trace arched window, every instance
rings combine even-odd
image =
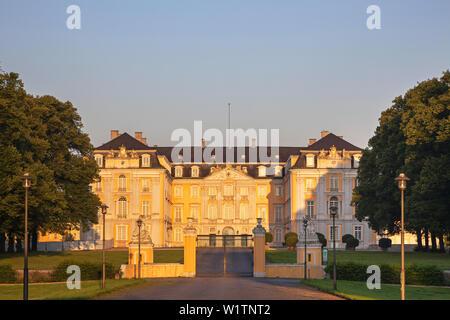
[[[127,186],[126,176],[124,175],[120,175],[119,178],[119,182],[118,187],[119,191],[126,191],[126,184]]]
[[[339,212],[340,210],[339,199],[335,196],[334,196],[330,198],[329,202],[329,206],[328,210],[332,207],[336,207],[337,209],[336,215],[337,217],[341,214]],[[329,213],[331,213],[330,211]]]
[[[117,215],[119,219],[120,218],[126,219],[127,218],[128,208],[128,203],[126,198],[125,197],[121,197],[118,201]]]

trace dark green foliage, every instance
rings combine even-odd
[[[327,246],[327,240],[325,236],[321,233],[319,233],[317,232],[316,234],[318,237],[320,244],[321,242],[322,248]]]
[[[69,260],[67,260],[60,263],[53,272],[52,277],[54,281],[66,281],[71,274],[66,273],[68,267],[71,265],[78,265],[80,268],[82,281],[87,280],[97,280],[101,279],[102,273],[102,264],[100,263],[96,264],[92,263],[81,263]],[[112,264],[106,263],[106,279],[113,279],[118,271],[119,270],[115,270]]]
[[[383,248],[384,249],[390,248],[392,244],[392,240],[388,238],[381,238],[379,241],[379,247]]]
[[[285,236],[285,240],[286,246],[290,247],[294,247],[297,244],[298,240],[299,242],[297,233],[293,232],[288,232]]]
[[[435,266],[429,266],[407,265],[405,269],[405,276],[406,284],[411,285],[435,285],[440,286],[445,285],[444,273]],[[348,263],[337,263],[336,267],[337,271],[337,280],[362,281],[366,281],[370,274],[367,273],[367,269],[369,265],[350,262]],[[380,265],[381,277],[381,283],[390,284],[400,284],[400,265]],[[324,271],[333,276],[333,264],[328,264]]]
[[[14,269],[13,269],[11,265],[0,265],[0,283],[12,283],[16,281],[16,273]]]
[[[271,233],[267,232],[266,232],[265,237],[265,243],[268,244],[266,243],[271,243],[273,240],[273,235]]]
[[[346,234],[342,236],[342,242],[345,243],[346,243],[350,240],[354,238],[353,235],[349,234]]]

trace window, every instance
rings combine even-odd
[[[175,177],[182,177],[183,175],[183,168],[179,166],[178,166],[176,167],[175,168]]]
[[[116,228],[116,240],[120,241],[124,241],[128,240],[128,226],[126,225],[118,225]]]
[[[208,218],[212,220],[218,219],[217,218],[217,206],[214,204],[210,204],[208,207]]]
[[[174,187],[174,191],[175,197],[182,197],[183,195],[183,187],[181,185],[177,185]]]
[[[119,191],[126,191],[127,183],[127,179],[125,175],[120,175],[119,178],[119,183],[118,187]]]
[[[125,219],[127,218],[128,206],[127,200],[125,197],[121,197],[118,201],[117,216],[119,218]]]
[[[101,192],[102,190],[102,186],[101,179],[100,179],[96,181],[95,184],[95,191],[97,192]]]
[[[282,196],[283,192],[283,187],[281,186],[276,186],[275,189],[275,196],[280,197]]]
[[[314,181],[315,182],[313,178],[306,178],[305,183],[306,187],[306,191],[309,192],[314,191],[315,186],[314,183],[315,185]]]
[[[224,195],[227,196],[233,196],[233,185],[228,184],[224,186]]]
[[[282,175],[282,166],[276,166],[275,169],[275,176],[277,177],[281,177]]]
[[[340,205],[339,201],[337,197],[334,196],[330,198],[329,202],[328,210],[330,210],[329,208],[332,207],[336,207],[337,209],[336,216],[339,216],[340,214]],[[331,212],[328,213],[331,214]]]
[[[276,208],[275,206],[275,222],[279,222],[278,223],[282,222],[282,208],[281,206],[277,206]]]
[[[191,186],[191,197],[194,198],[198,198],[199,196],[199,186],[195,185],[193,186]]]
[[[315,210],[314,200],[307,200],[306,203],[306,213],[307,217],[313,218],[315,215]]]
[[[340,233],[340,226],[338,225],[334,227],[335,230],[336,242],[339,242],[341,238]],[[333,226],[331,225],[329,225],[329,240],[332,241],[333,241]]]
[[[182,242],[182,230],[180,228],[176,228],[178,229],[175,229],[175,242]]]
[[[142,155],[142,167],[150,167],[150,155],[146,154]]]
[[[142,182],[142,191],[145,192],[149,192],[150,188],[150,180],[148,179],[143,179]]]
[[[95,155],[95,160],[98,166],[99,167],[103,167],[103,156],[101,155]]]
[[[209,187],[208,190],[208,195],[211,196],[215,196],[216,194],[216,188],[214,187]]]
[[[149,217],[150,215],[150,202],[147,200],[143,200],[142,203],[142,215],[146,217]]]
[[[267,212],[266,207],[258,207],[257,214],[257,218],[263,218],[261,219],[266,220],[266,214]]]
[[[339,177],[335,175],[331,175],[333,176],[330,176],[330,181],[329,179],[330,187],[330,191],[339,191]]]
[[[241,187],[240,190],[240,195],[243,196],[248,196],[248,188],[246,187]]]
[[[313,167],[315,166],[314,159],[315,161],[314,156],[314,155],[307,155],[306,158],[306,167]]]
[[[263,186],[258,186],[258,196],[261,197],[266,197],[267,193],[267,191],[266,186],[262,185]]]
[[[181,222],[182,220],[182,207],[175,207],[175,221],[177,222]]]
[[[241,203],[240,206],[240,219],[245,220],[246,220],[250,217],[248,215],[249,211],[249,205],[246,203]]]
[[[199,175],[199,168],[196,166],[195,166],[191,168],[191,176],[194,177],[198,177]]]
[[[362,226],[354,226],[354,237],[360,241],[362,240]]]
[[[234,219],[234,209],[233,205],[228,204],[224,206],[224,219],[229,219],[227,220]]]
[[[258,176],[261,177],[265,177],[266,175],[266,168],[265,166],[262,166],[258,167]]]
[[[192,206],[190,209],[190,216],[195,219],[198,219],[199,217],[200,208],[197,206]]]
[[[277,242],[281,242],[282,240],[282,233],[280,229],[276,229],[275,234],[275,241]]]

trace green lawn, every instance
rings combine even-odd
[[[335,294],[353,300],[400,300],[400,286],[382,284],[381,289],[377,290],[376,289],[370,290],[367,287],[365,282],[361,282],[338,280],[337,283],[337,291],[333,291],[333,280],[324,279],[326,280],[301,280],[301,283],[317,288],[323,291]],[[442,287],[407,286],[405,287],[405,298],[408,300],[450,300],[450,288]]]
[[[400,252],[365,251],[336,251],[336,258],[337,262],[355,262],[365,264],[374,264],[378,265],[383,264],[400,264]],[[443,270],[450,270],[450,254],[440,253],[409,252],[405,252],[405,264],[434,265]],[[269,262],[274,263],[296,263],[296,250],[271,250],[266,252],[266,256]],[[328,252],[328,260],[329,262],[333,261],[333,253],[330,249]]]
[[[100,263],[102,260],[102,250],[94,250],[92,251],[76,251],[54,252],[31,252],[29,258],[29,269],[34,270],[52,270],[61,262],[65,260],[73,260],[83,262]],[[183,250],[154,250],[154,263],[178,263],[183,262]],[[112,263],[115,268],[119,268],[121,264],[128,264],[128,251],[106,251],[106,258],[107,262]],[[23,254],[0,254],[0,265],[9,264],[15,269],[23,269]]]
[[[52,300],[75,299],[90,299],[106,293],[110,293],[120,289],[122,289],[133,286],[148,285],[152,285],[152,283],[144,280],[107,280],[105,284],[106,290],[101,290],[101,281],[83,281],[81,284],[81,289],[77,290],[78,289],[68,290],[66,283],[42,284],[29,284],[29,300],[44,300],[48,299]],[[0,300],[21,300],[23,297],[23,285],[0,285]]]

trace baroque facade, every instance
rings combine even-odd
[[[144,227],[156,247],[172,247],[183,246],[183,229],[187,224],[187,218],[192,217],[198,235],[250,235],[258,217],[262,219],[262,225],[273,234],[272,247],[282,247],[285,233],[292,231],[301,234],[302,221],[305,216],[311,219],[312,229],[325,235],[331,246],[332,232],[332,222],[329,211],[331,204],[339,207],[336,219],[337,247],[345,247],[340,238],[345,234],[351,234],[360,240],[359,250],[376,243],[376,237],[366,222],[356,220],[351,202],[352,191],[356,184],[357,169],[362,150],[332,133],[322,131],[320,140],[310,139],[308,147],[280,147],[276,165],[271,167],[263,161],[250,162],[249,154],[254,151],[258,154],[259,146],[250,146],[243,148],[219,148],[224,154],[232,149],[233,158],[225,163],[188,160],[178,161],[172,158],[173,147],[149,146],[139,131],[133,137],[126,133],[121,134],[116,130],[112,130],[110,141],[95,149],[94,156],[100,168],[100,180],[93,183],[92,189],[108,207],[106,218],[106,239],[114,239],[114,247],[127,247],[136,228],[136,222],[140,216],[144,222]],[[102,220],[99,212],[99,225],[94,225],[92,230],[80,233],[81,240],[101,239]],[[203,147],[192,147],[192,155],[196,150]]]

